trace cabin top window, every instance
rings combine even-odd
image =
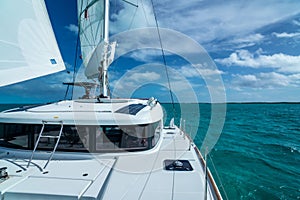
[[[161,127],[161,122],[157,122],[152,124],[136,125],[112,126],[84,126],[64,125],[61,137],[57,149],[59,151],[105,152],[128,151],[138,151],[152,149],[158,141]],[[42,128],[42,125],[30,124],[18,124],[0,123],[0,146],[19,149],[27,149],[29,150],[34,148],[35,143]],[[55,138],[41,138],[38,147],[39,150],[48,150],[53,148],[57,139]],[[46,124],[43,131],[43,135],[58,135],[61,127],[60,125],[54,125]]]

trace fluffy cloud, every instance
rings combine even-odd
[[[73,24],[68,24],[70,25],[65,26],[66,29],[77,35],[78,33],[78,26]]]
[[[271,73],[265,73],[251,74],[243,75],[237,74],[239,75],[234,75],[231,84],[231,88],[237,89],[238,90],[242,90],[242,88],[250,88],[263,89],[268,88],[266,89],[271,89],[290,86],[295,86],[299,85],[299,80],[300,74],[288,75],[286,75],[274,72],[269,72]]]
[[[272,34],[279,38],[290,38],[299,37],[300,35],[300,33],[288,33],[284,32],[280,33],[275,33],[275,32]]]
[[[266,55],[262,54],[261,50],[258,51],[252,54],[247,50],[237,50],[228,57],[223,59],[215,59],[215,61],[224,65],[231,66],[238,66],[256,68],[273,68],[281,72],[291,73],[300,72],[300,56],[294,56],[288,55],[281,53],[270,55]]]

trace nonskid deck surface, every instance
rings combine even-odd
[[[8,199],[84,199],[145,199],[171,199],[203,199],[205,188],[205,177],[203,169],[194,149],[191,146],[190,140],[177,128],[175,129],[164,129],[162,135],[163,138],[156,148],[147,151],[131,153],[111,154],[97,154],[80,159],[55,159],[50,162],[46,170],[41,169],[46,160],[34,160],[27,170],[26,167],[28,160],[9,157],[3,155],[0,164],[1,167],[7,167],[9,178],[0,182],[1,199]],[[191,163],[192,171],[169,171],[165,169],[165,160],[185,160]],[[210,190],[208,190],[208,199],[212,199]],[[56,152],[57,156],[61,153]]]

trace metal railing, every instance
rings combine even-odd
[[[53,156],[55,152],[61,137],[63,129],[63,122],[61,121],[42,121],[43,124],[37,140],[35,146],[33,150],[30,158],[28,162],[27,167],[28,168],[30,164],[31,163],[37,148],[39,144],[41,138],[52,138],[56,139],[56,141],[53,149],[50,155],[50,156],[47,161],[43,168],[44,169],[46,168]],[[56,135],[51,135],[43,134],[44,132],[45,124],[49,123],[47,122],[57,123],[61,125],[60,130],[58,134]]]

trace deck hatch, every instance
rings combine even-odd
[[[124,107],[123,107],[116,111],[116,113],[121,113],[126,114],[135,115],[141,110],[145,107],[146,107],[146,105],[140,104],[132,104],[128,105]]]
[[[193,169],[189,161],[187,160],[164,160],[164,166],[165,170],[170,171],[193,171]]]

